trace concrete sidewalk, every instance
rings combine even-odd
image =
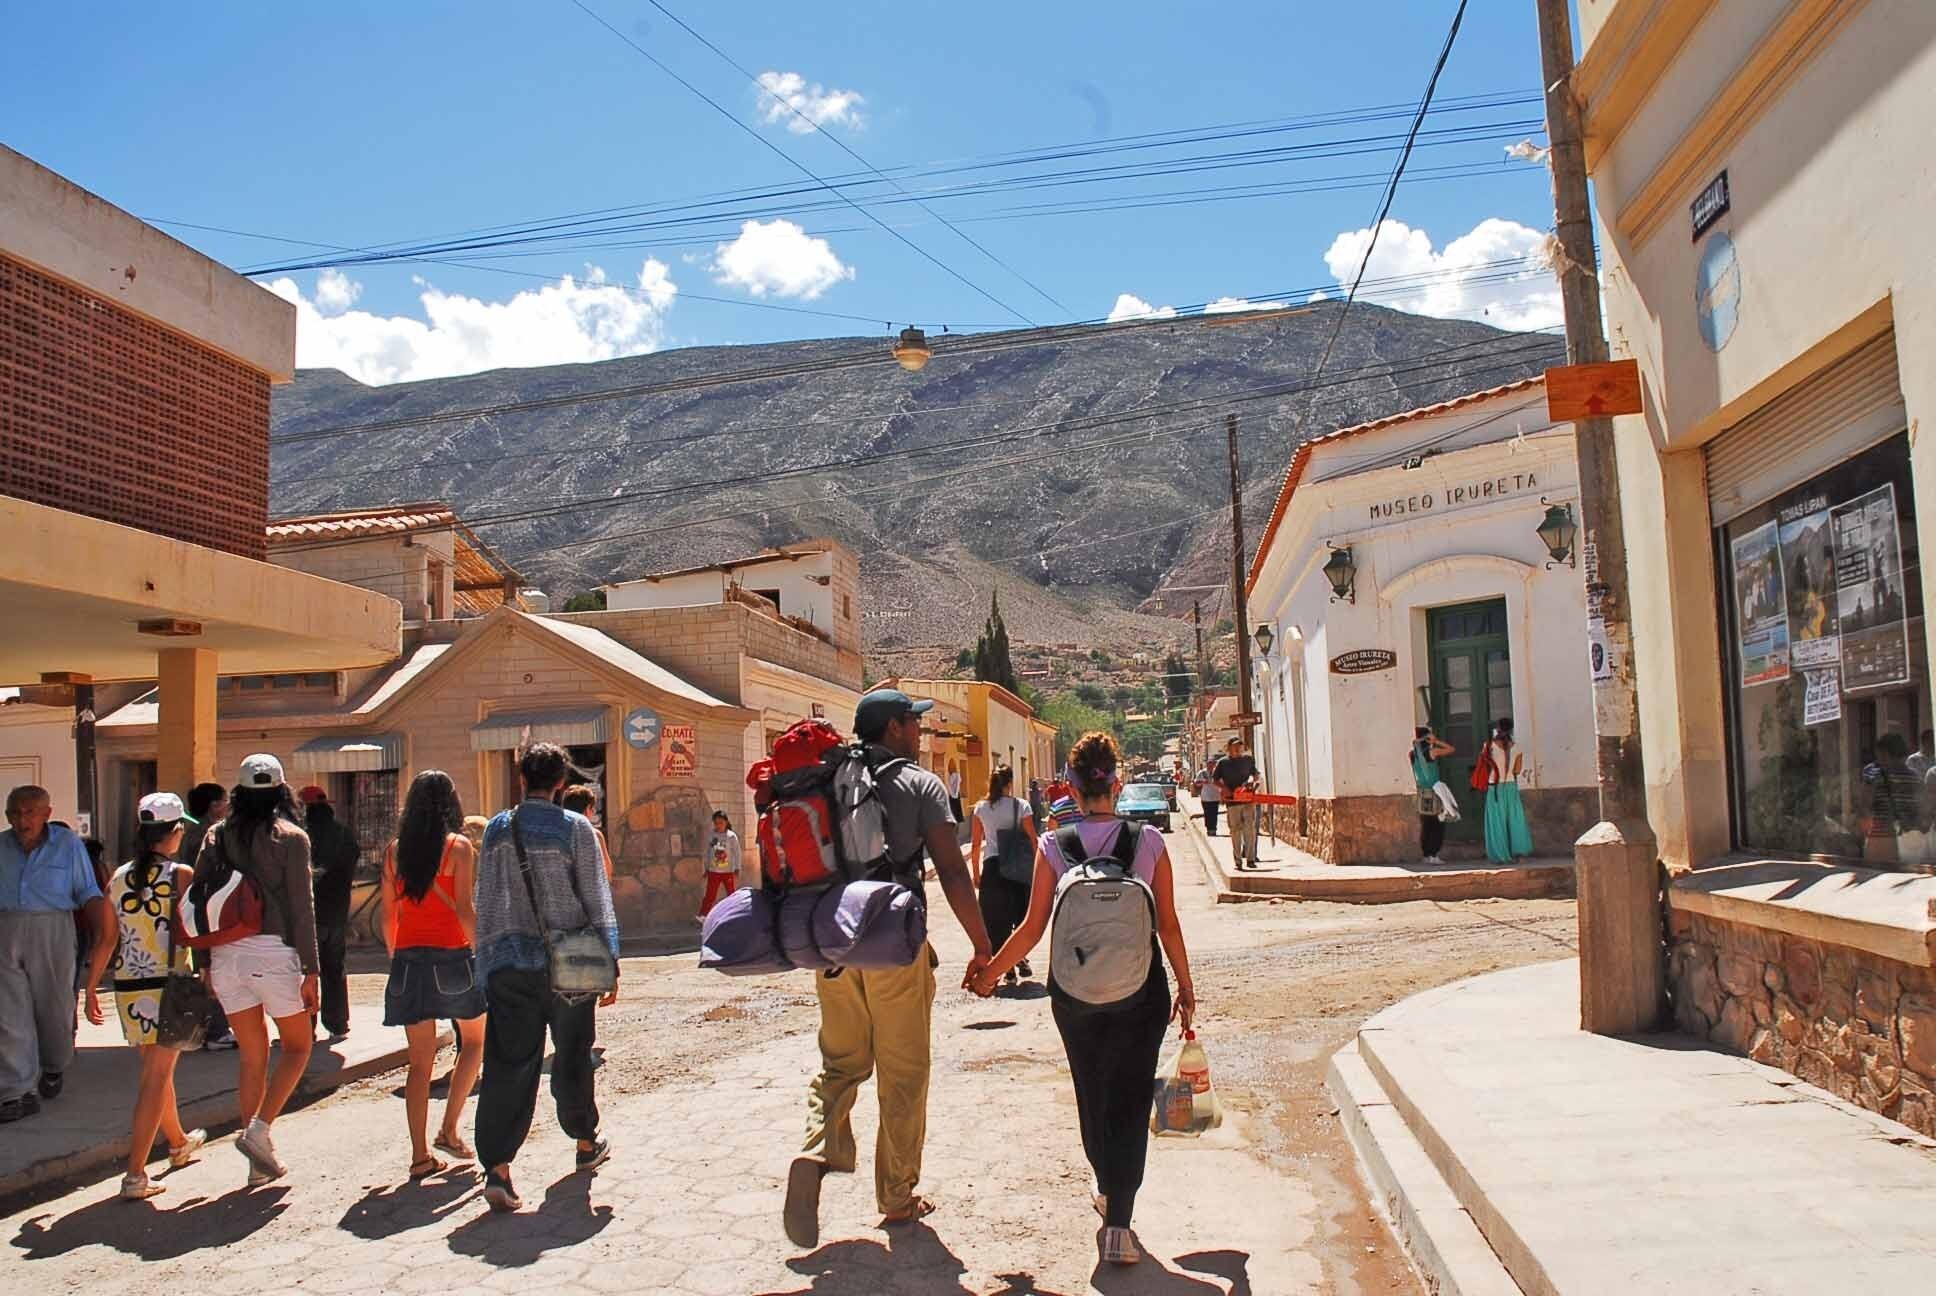
[[[1354,1045],[1335,1058],[1330,1084],[1371,1176],[1429,1282],[1446,1292],[1610,1293],[1926,1292],[1936,1285],[1936,1143],[1778,1071],[1671,1034],[1613,1040],[1578,1030],[1578,964],[1570,959],[1477,977],[1415,996],[1368,1020]]]
[[[1259,869],[1235,870],[1227,817],[1220,818],[1220,833],[1212,838],[1205,830],[1200,803],[1188,793],[1179,793],[1177,818],[1194,836],[1208,862],[1211,883],[1221,902],[1284,898],[1363,903],[1391,903],[1428,899],[1451,900],[1490,898],[1526,899],[1571,897],[1574,893],[1573,860],[1569,857],[1542,857],[1506,865],[1489,862],[1456,860],[1434,867],[1414,861],[1375,865],[1336,865],[1259,833]]]
[[[99,1027],[81,1021],[76,1058],[59,1099],[43,1102],[40,1114],[6,1126],[0,1137],[0,1204],[32,1189],[79,1178],[116,1166],[127,1154],[130,1118],[137,1087],[138,1060],[112,1016]],[[383,1026],[381,1007],[352,1003],[350,1037],[335,1043],[317,1040],[296,1100],[404,1065],[407,1059],[404,1031]],[[237,1052],[229,1050],[185,1054],[177,1065],[176,1082],[180,1114],[185,1128],[207,1127],[216,1132],[236,1123]]]

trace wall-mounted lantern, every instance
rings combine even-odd
[[[1548,505],[1543,521],[1537,529],[1537,534],[1551,556],[1548,568],[1564,563],[1577,567],[1574,549],[1577,528],[1570,503]]]
[[[1334,546],[1322,570],[1334,592],[1334,599],[1355,603],[1355,584],[1356,568],[1350,548]]]
[[[1260,655],[1268,657],[1274,642],[1275,636],[1268,623],[1260,623],[1256,628],[1254,636]]]

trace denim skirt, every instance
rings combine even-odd
[[[454,949],[416,947],[397,950],[393,957],[385,992],[384,1019],[385,1026],[405,1026],[419,1022],[476,1018],[486,1012],[486,997],[477,977],[474,953],[468,948]]]

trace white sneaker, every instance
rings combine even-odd
[[[125,1174],[121,1183],[118,1195],[121,1200],[131,1201],[146,1200],[154,1197],[165,1191],[165,1186],[154,1183],[144,1174]]]
[[[206,1144],[207,1132],[204,1128],[186,1132],[183,1143],[178,1147],[170,1149],[168,1156],[168,1162],[171,1168],[180,1169],[192,1163],[195,1159],[195,1154]]]
[[[236,1139],[236,1148],[248,1161],[254,1173],[266,1176],[265,1181],[282,1177],[286,1172],[286,1168],[277,1157],[268,1126],[258,1118],[253,1120]]]

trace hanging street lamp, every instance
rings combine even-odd
[[[1350,548],[1334,546],[1322,570],[1334,593],[1334,599],[1355,603],[1355,584],[1356,568]]]
[[[1552,561],[1548,565],[1549,569],[1562,563],[1577,567],[1574,550],[1577,527],[1570,504],[1554,504],[1548,506],[1544,519],[1537,529],[1537,534],[1551,556]]]
[[[933,353],[923,330],[910,326],[903,329],[891,351],[894,358],[905,371],[918,372],[929,362]]]

